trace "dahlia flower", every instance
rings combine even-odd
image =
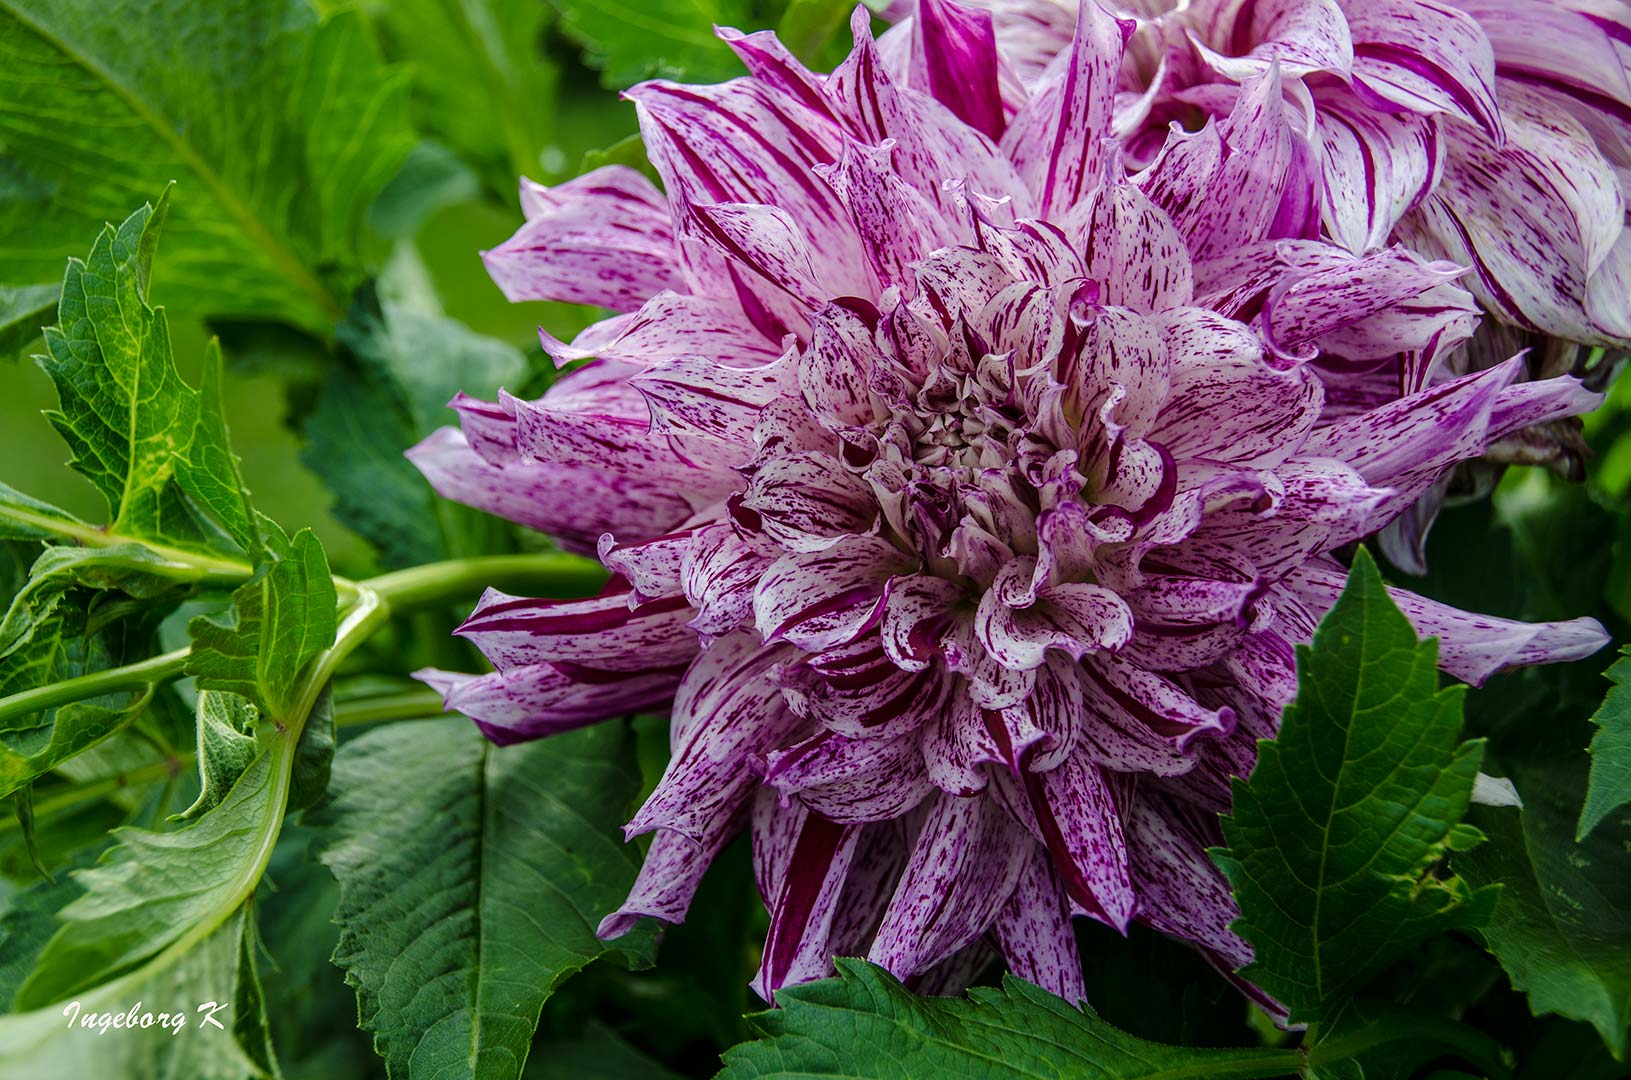
[[[1131,26],[1084,4],[1063,57],[1026,82],[1007,82],[986,13],[932,0],[887,61],[858,12],[853,52],[832,74],[809,72],[771,35],[723,32],[750,75],[715,87],[649,82],[630,91],[663,193],[628,168],[607,167],[552,189],[523,183],[524,227],[487,262],[510,297],[578,300],[621,313],[550,349],[561,362],[587,358],[536,401],[456,399],[462,430],[443,429],[410,453],[441,493],[542,530],[613,572],[602,595],[557,603],[488,592],[462,629],[497,669],[489,674],[422,673],[496,742],[511,743],[642,710],[672,710],[672,760],[626,832],[655,834],[636,886],[599,932],[616,937],[645,915],[678,923],[713,855],[746,827],[771,925],[755,987],[760,994],[830,973],[832,955],[866,955],[928,993],[963,984],[997,948],[1012,971],[1075,1001],[1084,987],[1070,919],[1084,915],[1123,930],[1135,920],[1191,943],[1228,972],[1248,961],[1227,885],[1207,856],[1232,775],[1244,775],[1295,688],[1292,644],[1307,640],[1345,578],[1333,553],[1398,516],[1449,467],[1516,429],[1583,410],[1596,400],[1570,378],[1515,384],[1516,360],[1390,400],[1334,400],[1315,364],[1429,364],[1477,321],[1457,267],[1392,247],[1359,254],[1315,236],[1321,205],[1316,149],[1283,105],[1285,71],[1272,63],[1247,76],[1227,115],[1203,137],[1175,138],[1135,182],[1123,168],[1113,108]],[[1401,591],[1394,596],[1422,633],[1440,636],[1443,669],[1473,683],[1505,667],[1581,657],[1607,640],[1593,620],[1529,625],[1470,614]]]
[[[1286,92],[1286,107],[1316,147],[1321,174],[1321,232],[1357,254],[1395,240],[1475,270],[1464,282],[1490,312],[1515,326],[1594,346],[1631,344],[1631,233],[1627,233],[1625,196],[1631,161],[1631,5],[1616,0],[1114,0],[1137,24],[1119,76],[1116,116],[1128,165],[1141,168],[1170,147],[1168,125],[1201,129],[1186,138],[1209,138],[1205,118],[1226,116],[1246,82],[1278,63]],[[1007,107],[1012,109],[1069,49],[1076,12],[1075,0],[987,0],[998,38]],[[910,20],[895,30],[889,48],[905,52]]]

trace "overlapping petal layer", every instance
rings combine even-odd
[[[1372,187],[1402,205],[1433,185],[1441,164],[1416,152],[1448,116],[1499,146],[1496,75],[1470,44],[1427,73],[1410,60],[1408,0],[1371,4],[1264,4],[1238,34],[1229,5],[1193,4],[1194,32],[1153,62],[1140,35],[1170,24],[1114,18],[1091,3],[1033,23],[1019,52],[1013,3],[982,11],[926,0],[915,20],[874,43],[859,12],[853,53],[829,76],[805,70],[771,35],[725,33],[751,75],[714,88],[650,83],[631,92],[667,202],[616,169],[527,195],[528,225],[489,259],[511,295],[580,299],[588,288],[620,314],[551,349],[563,361],[595,356],[536,401],[458,402],[463,432],[440,432],[412,454],[438,489],[596,552],[615,576],[602,597],[553,603],[489,594],[463,628],[498,669],[485,676],[425,675],[501,742],[664,705],[673,712],[671,765],[629,830],[657,833],[635,891],[600,931],[618,935],[644,914],[676,922],[720,846],[747,828],[771,921],[757,991],[828,974],[833,954],[864,954],[926,990],[955,986],[996,946],[1015,971],[1073,999],[1083,988],[1069,920],[1139,921],[1190,942],[1227,970],[1248,960],[1226,884],[1205,854],[1229,789],[1295,689],[1291,654],[1334,600],[1338,550],[1388,524],[1450,468],[1514,430],[1590,407],[1574,379],[1516,385],[1513,363],[1451,379],[1419,377],[1471,333],[1478,314],[1459,267],[1370,241],[1394,232],[1397,214],[1352,210]],[[1475,682],[1506,666],[1580,657],[1606,640],[1590,621],[1531,627],[1470,615],[1398,593],[1420,630],[1440,636],[1446,671]],[[1315,76],[1339,82],[1350,112],[1342,154],[1372,146],[1378,101],[1398,120],[1385,177],[1333,195]],[[1217,118],[1156,145],[1135,177],[1125,164],[1148,149],[1128,110],[1156,116],[1179,100]],[[1213,70],[1191,98],[1143,94],[1127,74],[1148,61],[1167,72]],[[1433,5],[1436,22],[1473,42],[1478,21]]]

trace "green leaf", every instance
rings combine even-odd
[[[1259,760],[1249,781],[1233,780],[1233,814],[1222,819],[1228,847],[1215,856],[1231,882],[1243,916],[1233,927],[1255,947],[1256,959],[1241,972],[1288,1006],[1293,1021],[1327,1018],[1391,960],[1436,934],[1484,924],[1494,906],[1498,889],[1473,889],[1435,869],[1453,840],[1471,839],[1453,829],[1466,810],[1482,754],[1481,742],[1460,742],[1462,686],[1437,690],[1437,641],[1417,642],[1412,627],[1389,598],[1369,554],[1360,550],[1343,593],[1314,635],[1312,648],[1298,647],[1299,690],[1276,739],[1259,742]]]
[[[590,65],[601,70],[605,86],[623,88],[653,75],[704,83],[721,81],[742,74],[741,64],[712,31],[715,24],[755,30],[746,0],[549,0],[561,16],[564,31],[584,48]]]
[[[150,686],[143,690],[123,690],[41,711],[0,717],[0,795],[8,794],[125,728],[145,705],[152,691]],[[85,613],[71,607],[61,607],[35,627],[28,640],[0,663],[0,698],[50,683],[66,680],[118,663],[121,655],[114,634],[87,632]]]
[[[1624,647],[1619,658],[1604,675],[1616,684],[1605,697],[1601,706],[1591,719],[1599,728],[1590,745],[1591,769],[1585,802],[1580,812],[1575,839],[1583,840],[1613,811],[1631,803],[1631,647]]]
[[[1202,1049],[1158,1044],[1126,1034],[1103,1022],[1090,1008],[1077,1009],[1037,987],[1009,977],[1001,989],[978,988],[963,999],[917,998],[884,970],[860,960],[837,959],[838,977],[783,989],[776,994],[780,1008],[750,1018],[762,1038],[727,1050],[719,1080],[803,1080],[815,1077],[843,1077],[855,1080],[940,1080],[947,1077],[1011,1078],[1070,1077],[1074,1080],[1222,1080],[1296,1074],[1303,1058],[1297,1051],[1259,1048]]]
[[[375,19],[388,55],[411,66],[414,111],[420,126],[473,165],[491,190],[510,201],[519,175],[537,176],[543,167],[542,154],[552,145],[559,72],[543,46],[551,10],[540,0],[392,0],[380,6]]]
[[[140,544],[130,543],[98,548],[55,546],[46,548],[30,569],[30,576],[0,620],[0,657],[8,656],[31,639],[36,629],[52,616],[68,591],[79,585],[99,590],[115,589],[129,596],[152,600],[178,588],[178,582],[197,578],[197,567],[170,559]]]
[[[593,148],[584,153],[576,171],[580,175],[608,165],[621,165],[642,172],[655,183],[660,183],[660,179],[651,162],[641,135],[636,131],[606,146]]]
[[[0,914],[0,1013],[8,1011],[20,987],[34,967],[41,951],[58,929],[57,912],[86,890],[71,874],[62,874],[53,881],[40,881],[10,898]],[[93,848],[76,856],[69,866],[75,870],[88,867],[108,844],[105,840]]]
[[[245,1045],[245,1037],[257,1030],[253,1017],[259,1008],[246,911],[240,906],[196,945],[161,955],[159,960],[75,998],[79,1006],[54,1006],[0,1018],[0,1075],[11,1077],[117,1077],[121,1080],[245,1080],[273,1075],[265,1065],[266,1046]],[[156,1022],[150,1027],[99,1033],[97,1027],[68,1029],[69,1021],[112,1015],[122,1016],[139,1003],[143,1012],[185,1015],[185,1025],[174,1035]],[[219,1028],[204,1023],[198,1007],[206,1003],[230,1003],[230,1007],[214,1015]]]
[[[51,540],[61,535],[79,532],[90,534],[95,528],[59,508],[0,483],[0,538],[12,540],[27,539]]]
[[[505,749],[493,748],[463,717],[385,725],[346,743],[336,756],[332,799],[307,815],[307,824],[326,826],[319,858],[333,871],[343,890],[336,917],[343,934],[334,958],[357,989],[361,1025],[372,1032],[391,1076],[518,1077],[545,1000],[563,978],[611,949],[648,961],[652,941],[644,934],[609,947],[593,935],[599,918],[621,903],[637,872],[636,850],[623,844],[616,830],[638,785],[624,727],[612,723]]]
[[[168,205],[168,188],[156,207],[144,206],[117,228],[105,226],[85,260],[69,259],[56,326],[44,331],[48,354],[39,361],[56,386],[61,408],[46,415],[73,452],[72,464],[102,492],[110,506],[110,532],[202,550],[255,550],[255,530],[226,436],[218,401],[219,351],[213,348],[206,359],[203,392],[195,391],[181,380],[172,357],[166,315],[146,301],[153,254]]]
[[[798,57],[819,70],[830,70],[839,64],[850,47],[850,37],[847,32],[849,19],[856,5],[848,0],[790,0],[776,27],[777,37]]]
[[[259,754],[260,746],[253,734],[258,711],[247,699],[237,694],[211,690],[201,690],[198,694],[196,717],[197,758],[201,782],[200,794],[191,807],[177,815],[178,820],[192,820],[218,805]]]
[[[167,261],[154,278],[161,297],[187,314],[276,318],[325,334],[363,275],[358,256],[362,215],[411,147],[404,74],[384,68],[360,15],[343,11],[321,22],[303,0],[245,0],[228,11],[192,0],[154,0],[133,16],[120,6],[60,0],[0,0],[0,35],[8,60],[0,74],[0,96],[11,105],[0,116],[0,188],[10,209],[0,220],[4,283],[23,286],[51,279],[84,237],[174,180],[181,189]]]
[[[629,1044],[603,1022],[591,1020],[579,1039],[543,1042],[533,1048],[538,1051],[529,1057],[523,1080],[681,1080],[681,1076]]]
[[[336,591],[320,542],[309,529],[300,530],[288,544],[268,522],[267,542],[274,559],[256,577],[235,591],[233,607],[221,617],[197,616],[188,625],[195,644],[185,667],[201,688],[225,690],[242,696],[261,708],[263,717],[279,728],[302,721],[300,675],[312,660],[334,643],[337,624]]]
[[[43,950],[35,968],[17,994],[18,1010],[42,1009],[107,981],[179,943],[185,947],[212,931],[239,908],[264,866],[269,838],[276,836],[288,777],[279,768],[280,755],[264,752],[237,781],[226,799],[191,826],[168,833],[126,827],[112,834],[120,841],[94,866],[75,875],[86,891],[58,914],[64,923]]]
[[[510,345],[476,334],[452,319],[389,302],[379,304],[366,294],[336,334],[342,354],[307,421],[305,462],[335,494],[334,515],[378,546],[384,565],[399,567],[494,550],[504,544],[502,525],[489,516],[438,497],[403,452],[455,417],[445,405],[459,391],[490,399],[502,385],[517,387],[527,376],[526,358]]]
[[[31,342],[37,339],[57,305],[60,289],[56,283],[0,285],[0,359],[11,359]]]
[[[1610,811],[1583,844],[1571,838],[1583,785],[1583,762],[1575,761],[1523,765],[1512,774],[1524,804],[1521,813],[1508,808],[1474,808],[1473,820],[1488,834],[1491,842],[1451,858],[1456,871],[1475,884],[1500,882],[1503,897],[1482,936],[1511,979],[1514,988],[1527,994],[1534,1014],[1554,1013],[1593,1024],[1616,1057],[1626,1057],[1631,1016],[1631,871],[1625,854],[1631,847],[1631,810]]]

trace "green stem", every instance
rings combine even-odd
[[[1509,1075],[1500,1060],[1499,1046],[1495,1041],[1462,1023],[1438,1017],[1405,1014],[1402,1009],[1350,1033],[1312,1045],[1307,1051],[1307,1063],[1312,1067],[1350,1059],[1376,1046],[1405,1039],[1425,1039],[1453,1048],[1463,1057],[1496,1078]],[[1316,1030],[1311,1026],[1308,1033],[1313,1036]]]
[[[606,580],[606,570],[592,560],[562,552],[474,557],[425,564],[371,578],[360,584],[380,596],[396,613],[444,603],[487,587],[536,591],[561,598],[595,593]]]
[[[125,772],[52,791],[49,795],[35,802],[34,812],[37,823],[42,825],[63,813],[78,806],[105,798],[123,789],[174,777],[194,763],[195,755],[188,751]],[[0,817],[0,833],[19,826],[16,817]]]
[[[77,542],[86,547],[106,548],[129,544],[140,545],[164,560],[172,571],[185,567],[190,567],[196,580],[224,583],[241,582],[252,574],[249,563],[226,559],[158,544],[150,541],[114,533],[92,525],[64,520],[12,506],[0,507],[0,515],[33,527]]]
[[[109,693],[141,687],[151,687],[180,675],[191,648],[183,648],[138,662],[24,690],[0,699],[0,720],[34,713]]]
[[[441,696],[432,690],[378,696],[349,702],[335,703],[335,724],[344,727],[355,726],[383,721],[413,719],[442,715],[445,710]]]
[[[354,583],[335,578],[337,586],[343,583],[355,599],[350,612],[361,610],[363,597],[370,597],[369,633],[393,615],[448,602],[487,586],[531,590],[557,596],[583,595],[597,590],[605,579],[605,570],[591,560],[567,554],[545,553],[538,554],[487,556],[426,564]],[[32,713],[112,692],[146,686],[150,688],[181,674],[190,649],[184,648],[149,659],[30,689],[0,698],[0,720]]]

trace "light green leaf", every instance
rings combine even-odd
[[[306,528],[285,544],[275,527],[267,523],[266,540],[273,559],[256,577],[235,591],[233,607],[222,617],[197,616],[188,625],[195,643],[185,669],[197,678],[199,687],[237,693],[261,708],[263,716],[279,729],[304,719],[298,715],[302,685],[298,677],[314,658],[335,643],[337,593],[319,540]]]
[[[721,81],[744,73],[740,63],[726,45],[713,34],[713,25],[729,26],[745,30],[757,29],[745,0],[549,0],[561,16],[564,30],[585,49],[590,65],[600,69],[607,87],[625,87],[653,75],[704,83]]]
[[[124,690],[44,710],[0,717],[0,796],[6,795],[125,728],[145,705],[152,687],[143,690]],[[36,626],[27,640],[0,663],[0,698],[46,684],[72,678],[118,663],[107,635],[86,633],[85,613],[64,605]]]
[[[347,742],[336,755],[332,799],[307,815],[307,824],[326,826],[319,857],[339,879],[341,940],[334,959],[357,990],[361,1025],[372,1032],[391,1076],[513,1078],[520,1075],[544,1002],[561,980],[611,949],[648,961],[652,940],[644,933],[609,946],[593,934],[599,919],[622,901],[637,872],[636,849],[624,845],[616,831],[639,784],[625,728],[613,723],[504,749],[492,747],[463,717],[387,725]]]
[[[27,285],[0,285],[0,360],[12,359],[21,350],[40,336],[41,329],[49,322],[57,304],[61,288],[55,283]]]
[[[538,176],[544,168],[543,153],[552,145],[559,72],[543,46],[551,12],[542,0],[392,0],[378,5],[375,20],[388,56],[406,63],[412,72],[413,110],[421,127],[473,165],[490,190],[513,201],[518,175]]]
[[[129,828],[114,831],[119,843],[94,866],[75,874],[86,891],[58,914],[64,923],[41,953],[36,966],[17,994],[18,1010],[43,1008],[94,987],[178,944],[186,948],[210,933],[240,907],[260,875],[281,819],[288,780],[286,754],[263,753],[235,784],[226,798],[191,826],[168,833]]]
[[[178,820],[192,820],[218,805],[259,754],[260,747],[253,733],[258,714],[254,705],[238,694],[202,689],[197,696],[196,725],[197,755],[201,784],[199,796],[192,806],[177,815]]]
[[[246,910],[240,906],[201,941],[185,949],[166,952],[154,962],[75,998],[79,1008],[66,1004],[0,1017],[0,1077],[116,1077],[120,1080],[247,1080],[272,1075],[266,1066],[266,1047],[245,1043],[256,1028],[253,1018],[259,1007]],[[98,1033],[98,1027],[69,1029],[70,1021],[124,1014],[138,1003],[149,1013],[184,1014],[186,1023],[174,1034],[160,1026]],[[198,1007],[206,1003],[231,1003],[214,1016],[219,1027],[204,1023]]]
[[[52,615],[68,590],[78,585],[96,589],[116,589],[132,597],[155,599],[178,587],[179,583],[196,578],[196,567],[171,560],[142,545],[132,543],[100,548],[49,546],[31,566],[29,578],[15,596],[0,622],[0,657],[6,657],[30,640],[36,628]]]
[[[1580,813],[1575,838],[1582,841],[1612,812],[1631,802],[1631,647],[1625,647],[1620,657],[1604,674],[1615,684],[1591,719],[1599,728],[1590,745],[1591,769],[1585,801]]]
[[[72,464],[100,490],[109,503],[112,532],[138,539],[170,543],[196,550],[255,550],[255,529],[227,440],[218,400],[219,352],[213,349],[206,359],[203,393],[183,382],[174,363],[165,313],[146,301],[153,254],[168,205],[168,189],[156,208],[144,205],[117,228],[105,226],[85,260],[69,259],[57,325],[44,331],[48,354],[39,360],[59,392],[60,409],[46,414],[73,452]]]
[[[459,391],[490,399],[501,386],[518,387],[528,374],[524,356],[510,345],[476,334],[452,319],[389,302],[377,305],[366,296],[336,333],[342,354],[307,422],[305,462],[335,494],[334,515],[379,547],[384,565],[399,567],[494,550],[504,544],[502,525],[493,518],[439,497],[402,453],[455,417],[445,404]]]
[[[1535,1014],[1554,1013],[1594,1025],[1615,1057],[1626,1058],[1631,1020],[1631,860],[1631,810],[1609,810],[1584,843],[1574,843],[1572,833],[1584,781],[1581,762],[1530,763],[1514,770],[1513,779],[1524,802],[1523,809],[1474,807],[1473,819],[1489,836],[1490,842],[1451,858],[1454,868],[1472,884],[1501,883],[1502,898],[1481,937],[1509,975],[1514,988],[1527,994]]]
[[[362,274],[358,261],[362,215],[410,148],[404,74],[384,68],[360,15],[345,11],[321,22],[304,0],[246,0],[227,9],[194,0],[154,0],[134,17],[121,6],[67,0],[0,0],[0,35],[8,59],[0,73],[0,94],[11,106],[0,114],[0,192],[10,209],[0,220],[0,245],[8,254],[0,274],[8,285],[36,284],[54,277],[85,236],[175,180],[181,189],[166,262],[154,278],[160,297],[184,313],[282,319],[322,333],[339,317]]]
[[[1297,1051],[1260,1048],[1202,1049],[1153,1043],[1125,1033],[1104,1022],[1089,1008],[1078,1009],[1033,985],[1008,977],[1001,989],[975,988],[966,999],[917,998],[884,970],[860,960],[837,959],[838,977],[783,989],[776,994],[779,1008],[750,1018],[761,1038],[727,1050],[718,1080],[804,1080],[823,1076],[853,1080],[939,1080],[950,1077],[1008,1080],[1069,1077],[1076,1080],[1240,1080],[1296,1074],[1303,1059]]]
[[[1243,913],[1233,928],[1254,946],[1257,958],[1241,972],[1286,1005],[1294,1021],[1325,1019],[1386,964],[1438,932],[1480,926],[1488,919],[1499,890],[1471,888],[1461,879],[1435,872],[1448,847],[1476,839],[1454,827],[1465,812],[1482,756],[1482,742],[1460,742],[1462,686],[1438,690],[1436,641],[1418,643],[1412,627],[1388,597],[1371,557],[1361,548],[1343,594],[1298,657],[1298,698],[1286,711],[1278,738],[1260,742],[1259,760],[1249,781],[1233,780],[1233,813],[1222,820],[1229,848],[1216,853]]]

